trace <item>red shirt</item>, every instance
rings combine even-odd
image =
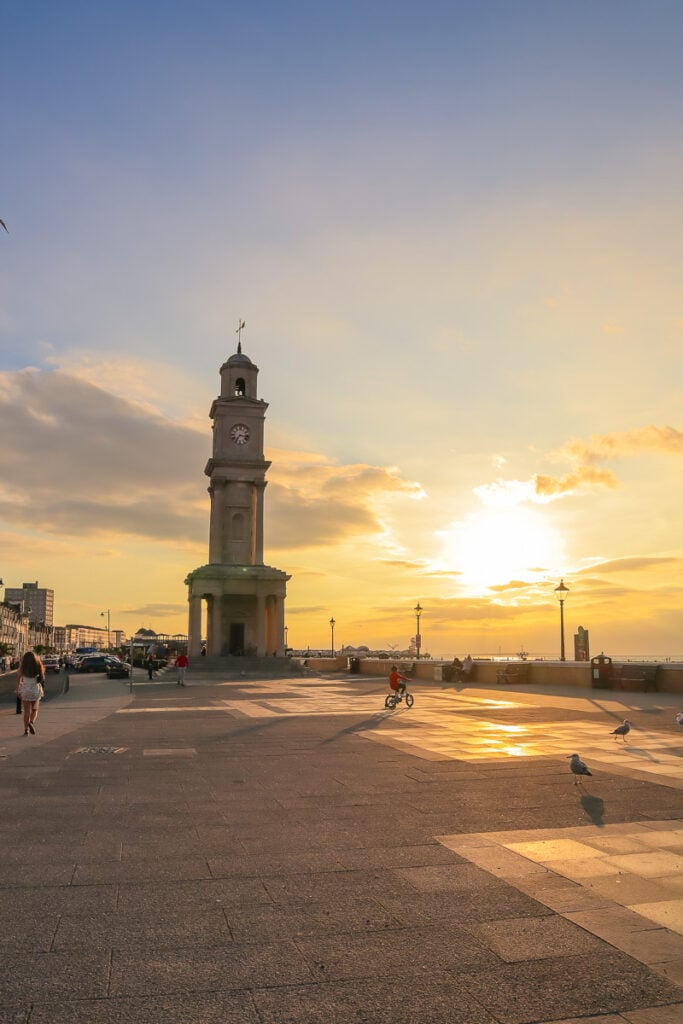
[[[389,675],[389,685],[392,690],[397,690],[402,677],[397,671],[392,671]]]
[[[189,660],[185,654],[179,654],[174,663],[176,667],[188,668],[189,664]]]

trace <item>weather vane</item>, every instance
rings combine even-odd
[[[241,332],[245,327],[245,321],[242,319],[238,319],[238,328],[235,330],[238,335],[238,353],[241,353]]]

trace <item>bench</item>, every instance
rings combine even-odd
[[[660,665],[654,665],[623,664],[625,665],[614,665],[612,669],[611,682],[611,689],[635,692],[652,690],[657,692],[657,675]]]
[[[528,681],[529,665],[522,663],[508,663],[497,670],[497,683],[519,683],[523,684]]]

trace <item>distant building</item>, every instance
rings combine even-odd
[[[21,604],[6,601],[0,603],[0,643],[6,646],[7,651],[12,657],[19,659],[26,650],[50,648],[53,643],[53,629],[44,623],[31,621],[28,613],[23,609]]]
[[[40,588],[37,581],[33,583],[24,583],[22,588],[5,588],[5,601],[21,605],[23,609],[29,616],[31,622],[42,623],[49,626],[53,626],[54,590],[46,588]]]
[[[6,645],[10,654],[19,658],[29,646],[29,623],[28,616],[23,612],[20,604],[6,601],[0,603],[0,642]]]
[[[97,627],[75,624],[67,624],[64,628],[65,632],[64,634],[65,640],[64,649],[72,651],[80,647],[90,646],[98,648],[106,648],[108,639],[108,632],[106,627]]]

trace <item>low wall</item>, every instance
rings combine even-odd
[[[592,669],[591,663],[567,661],[529,661],[525,663],[528,673],[526,683],[532,686],[566,686],[587,690],[593,688]],[[360,658],[360,676],[387,677],[392,665],[396,664],[400,671],[412,674],[413,678],[438,682],[442,677],[442,670],[452,663],[429,660],[421,660]],[[656,688],[659,692],[683,694],[683,664],[661,664],[657,673]],[[521,662],[475,661],[475,684],[490,686],[496,685],[499,671],[507,664],[520,666]],[[311,670],[322,673],[350,671],[348,657],[335,657],[302,659],[304,664]],[[646,688],[625,682],[621,689],[637,692]],[[610,688],[607,682],[597,688]],[[639,663],[629,662],[629,666],[635,667]]]

